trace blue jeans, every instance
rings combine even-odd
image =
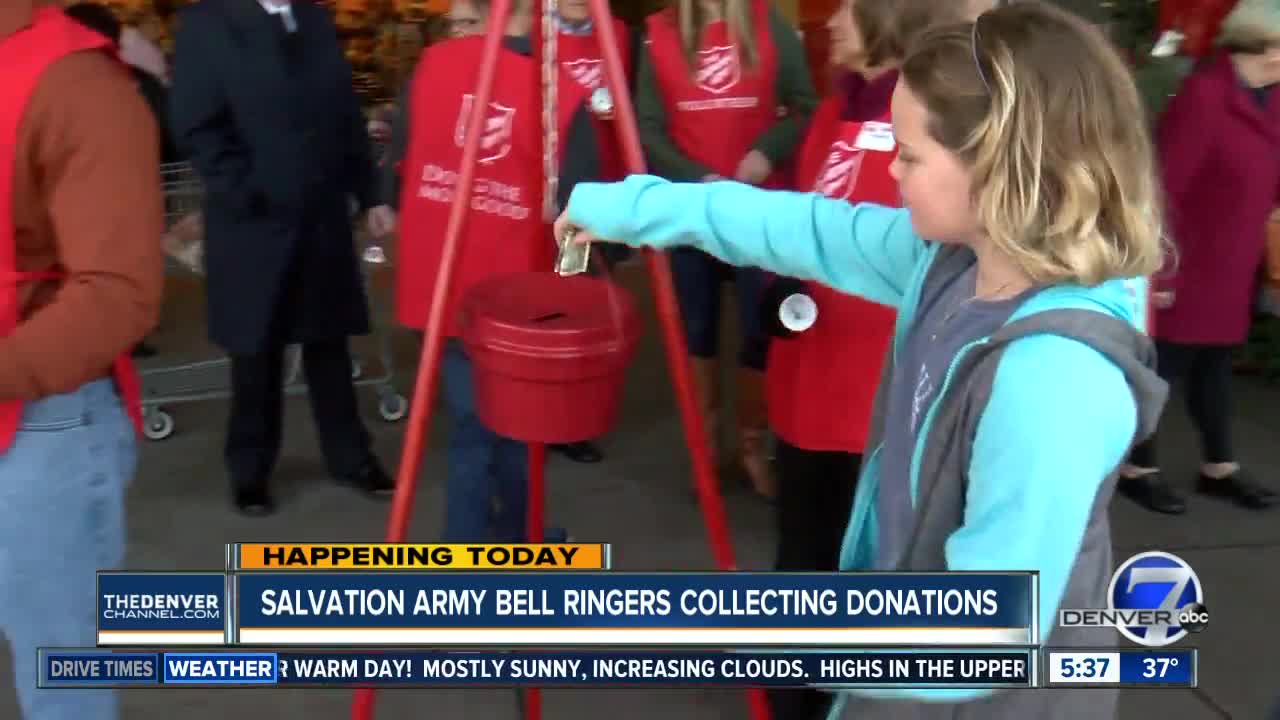
[[[0,629],[14,652],[15,682],[22,717],[26,720],[113,720],[119,715],[115,693],[107,690],[37,690],[37,647],[93,647],[96,643],[96,571],[120,568],[125,554],[125,494],[137,465],[136,435],[110,380],[91,382],[73,392],[26,404],[19,430],[12,446],[0,456]]]
[[[447,457],[446,511],[444,541],[461,543],[488,542],[522,542],[526,541],[527,511],[528,448],[524,443],[497,435],[483,424],[477,413],[471,362],[459,341],[455,339],[447,341],[441,357],[442,392],[451,420]]]
[[[768,334],[762,324],[761,304],[767,275],[757,268],[733,268],[704,252],[690,248],[677,248],[670,252],[671,270],[685,330],[688,354],[700,358],[716,358],[719,353],[721,282],[727,277],[732,276],[737,295],[737,306],[742,339],[738,354],[738,363],[741,367],[756,370],[764,370],[768,348]]]

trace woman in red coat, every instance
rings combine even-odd
[[[1162,276],[1154,279],[1156,313],[1154,323],[1161,373],[1166,379],[1185,378],[1187,406],[1201,437],[1202,461],[1196,487],[1199,493],[1225,499],[1252,510],[1274,505],[1278,495],[1242,472],[1230,436],[1232,353],[1245,341],[1249,330],[1259,268],[1264,256],[1266,223],[1280,196],[1280,94],[1271,89],[1280,79],[1280,7],[1270,1],[1242,0],[1221,25],[1217,53],[1187,78],[1159,123],[1158,141],[1171,230],[1177,253]],[[1119,486],[1120,492],[1153,511],[1179,515],[1186,510],[1184,500],[1160,475],[1153,438],[1134,449]]]

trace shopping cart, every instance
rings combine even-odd
[[[140,371],[143,397],[144,435],[151,440],[162,440],[173,434],[177,423],[167,408],[176,404],[230,398],[229,358],[219,358],[148,367]],[[189,163],[175,163],[162,166],[161,177],[164,196],[167,232],[165,236],[166,272],[203,276],[202,191],[200,183]],[[380,293],[370,292],[381,374],[366,377],[365,366],[359,355],[353,355],[352,376],[356,385],[374,387],[378,397],[378,413],[387,423],[404,419],[408,409],[407,399],[393,386],[394,364],[390,334],[384,321],[389,315],[379,297]],[[301,347],[291,345],[286,355],[284,389],[287,395],[305,394],[307,388],[303,379]],[[368,242],[361,250],[361,263],[367,287],[371,285],[371,275],[388,264],[387,254],[379,244]]]

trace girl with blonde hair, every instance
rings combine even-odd
[[[1108,509],[1119,467],[1133,443],[1151,434],[1168,390],[1155,373],[1153,345],[1143,332],[1146,280],[1162,263],[1160,209],[1139,97],[1124,63],[1098,30],[1060,10],[1027,0],[983,13],[975,21],[929,30],[904,60],[891,104],[896,157],[891,169],[901,191],[904,209],[844,202],[819,195],[765,191],[736,183],[674,184],[650,177],[578,186],[556,230],[577,229],[579,242],[600,239],[665,249],[690,244],[730,263],[807,279],[896,308],[898,313],[840,558],[840,570],[1038,571],[1041,641],[1058,645],[1114,644],[1114,630],[1059,628],[1058,608],[1105,607],[1113,567]],[[894,690],[840,691],[832,718],[938,720],[969,717],[1051,718],[1115,717],[1115,691]]]
[[[646,19],[646,52],[642,52],[637,75],[636,106],[639,129],[651,172],[670,180],[695,182],[721,178],[774,188],[787,187],[786,171],[817,101],[797,32],[767,0],[673,0],[672,7]],[[768,337],[758,319],[765,274],[754,268],[733,269],[694,247],[673,251],[671,263],[699,400],[712,446],[713,461],[718,453],[720,303],[722,282],[730,277],[735,285],[740,334],[737,380],[738,465],[758,494],[772,498],[775,491],[768,458],[764,376]]]

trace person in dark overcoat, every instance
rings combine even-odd
[[[363,211],[375,204],[375,172],[365,125],[333,23],[326,10],[306,0],[204,0],[183,10],[179,20],[171,97],[171,121],[180,146],[187,152],[205,187],[205,256],[210,337],[231,356],[232,401],[225,452],[237,508],[249,514],[269,514],[274,506],[267,487],[281,441],[283,358],[287,344],[300,344],[313,413],[328,469],[336,479],[373,495],[388,496],[394,485],[371,451],[369,436],[358,413],[352,378],[348,337],[370,332],[366,295],[352,234],[353,199]]]

